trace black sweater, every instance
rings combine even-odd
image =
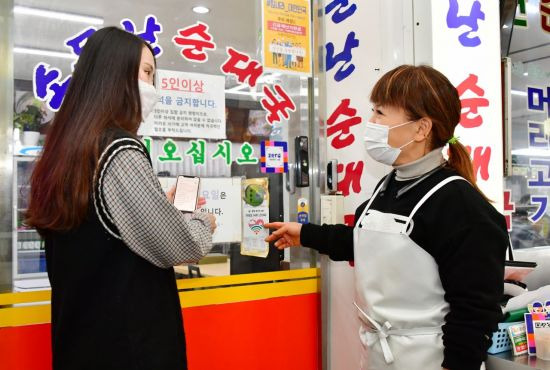
[[[417,212],[413,218],[414,228],[410,236],[413,241],[429,253],[439,266],[439,274],[445,293],[445,300],[450,304],[450,311],[445,318],[443,329],[444,357],[442,367],[454,370],[479,370],[481,364],[486,358],[486,352],[491,343],[490,338],[502,316],[499,303],[503,294],[504,261],[508,240],[505,218],[466,181],[452,181],[436,192]],[[396,196],[398,190],[416,180],[397,181],[393,174],[384,192],[379,193],[370,208],[383,212],[409,216],[413,208],[426,193],[445,178],[457,175],[453,170],[445,168],[436,172],[398,198]],[[353,243],[353,228],[345,225],[322,225],[309,224],[302,226],[301,245],[315,249],[336,261],[350,261],[354,260]],[[359,206],[354,214],[356,223],[368,201]]]

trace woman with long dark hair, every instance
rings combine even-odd
[[[172,266],[186,262],[197,261],[210,250],[215,221],[211,215],[196,212],[188,218],[176,210],[162,190],[152,168],[147,150],[136,136],[140,123],[152,110],[158,99],[153,83],[156,64],[151,47],[139,37],[114,27],[107,27],[94,33],[88,40],[77,63],[63,103],[48,132],[44,148],[31,177],[31,196],[26,223],[37,229],[45,239],[47,269],[52,288],[52,340],[54,369],[150,369],[187,369],[185,343],[180,303]]]
[[[491,342],[490,338],[502,314],[499,303],[503,293],[504,264],[508,238],[505,219],[490,203],[477,186],[469,154],[453,133],[461,117],[461,103],[456,89],[443,74],[430,67],[404,65],[389,71],[377,82],[372,91],[373,114],[366,125],[365,150],[374,160],[394,167],[392,171],[379,182],[373,195],[355,211],[355,226],[287,223],[272,223],[264,226],[276,229],[267,239],[281,249],[301,245],[315,249],[337,261],[354,261],[355,283],[355,306],[361,322],[360,338],[363,345],[362,370],[439,370],[443,368],[454,370],[480,370]],[[445,160],[442,151],[449,144],[449,159]]]

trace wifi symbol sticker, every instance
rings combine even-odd
[[[257,235],[263,230],[264,230],[264,226],[263,228],[264,223],[263,219],[258,219],[256,220],[251,220],[248,225],[251,230]]]

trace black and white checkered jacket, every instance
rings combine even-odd
[[[123,241],[132,251],[158,267],[167,268],[187,262],[195,262],[208,253],[212,246],[212,232],[209,220],[205,214],[195,213],[190,216],[182,214],[168,200],[153,170],[148,153],[142,143],[134,138],[124,137],[115,140],[104,150],[100,158],[95,176],[94,205],[97,214],[104,228],[114,237]]]

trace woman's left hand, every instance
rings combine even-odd
[[[176,189],[176,185],[173,185],[166,193],[166,195],[170,203],[173,203],[174,201],[175,193]]]
[[[174,201],[176,187],[175,185],[169,189],[166,193],[166,195],[170,203],[173,203]],[[199,209],[206,204],[206,199],[203,197],[199,197],[197,201],[197,205],[196,207],[197,211]]]

